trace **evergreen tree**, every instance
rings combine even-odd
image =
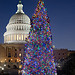
[[[49,18],[47,14],[47,12],[44,6],[44,2],[41,0],[39,0],[39,1],[35,10],[34,14],[32,18],[32,25],[30,31],[29,37],[27,43],[26,45],[25,43],[25,53],[26,55],[24,57],[24,63],[23,68],[24,72],[23,70],[23,75],[55,75],[56,69],[55,71],[55,66],[53,56],[52,40],[51,27],[50,28]]]

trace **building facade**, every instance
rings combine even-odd
[[[68,49],[54,49],[53,52],[55,62],[56,61],[61,60],[65,60],[67,58],[69,50],[68,52]]]
[[[20,67],[21,69],[21,66],[18,65],[20,65],[22,60],[23,60],[23,57],[24,53],[23,55],[24,51],[24,44],[27,42],[25,41],[29,34],[31,25],[30,26],[31,21],[30,23],[30,19],[23,11],[23,6],[20,0],[19,1],[19,2],[17,6],[17,8],[18,8],[16,13],[10,18],[9,22],[6,27],[6,32],[4,34],[4,44],[0,44],[0,52],[1,50],[0,55],[0,61],[1,65],[0,66],[3,66],[4,64],[8,65],[5,67],[12,68],[19,68]]]
[[[1,51],[0,55],[1,59],[0,57],[0,63],[2,63],[2,65],[6,64],[8,68],[16,68],[14,67],[18,68],[21,68],[22,67],[21,63],[23,62],[23,56],[25,55],[24,50],[25,52],[25,45],[23,44],[1,44],[0,47],[0,51]],[[54,59],[56,63],[57,62],[60,60],[61,62],[61,60],[65,60],[67,57],[69,53],[70,52],[66,49],[54,49],[53,51],[54,55]]]
[[[1,65],[2,67],[5,63],[7,66],[7,68],[22,68],[20,67],[21,65],[22,60],[23,62],[23,57],[25,49],[24,48],[24,44],[1,44],[0,47],[0,52],[1,50],[0,56],[1,54],[0,63],[3,65]]]

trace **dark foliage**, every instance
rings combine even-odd
[[[68,56],[62,69],[62,75],[75,75],[75,53],[74,53],[72,54],[71,54]]]

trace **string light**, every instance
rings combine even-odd
[[[35,10],[34,14],[32,18],[32,25],[30,31],[29,37],[27,43],[26,45],[25,43],[25,52],[26,56],[25,54],[24,59],[23,70],[22,68],[23,75],[55,75],[56,71],[53,57],[53,53],[52,42],[52,38],[51,29],[49,21],[49,17],[47,16],[47,12],[44,6],[44,2],[41,0],[39,0],[39,1]]]

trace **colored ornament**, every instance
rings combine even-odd
[[[38,4],[35,10],[34,14],[32,18],[32,25],[30,30],[29,39],[28,37],[29,41],[28,39],[27,44],[25,44],[25,52],[26,56],[24,56],[24,60],[23,69],[22,75],[55,75],[56,72],[55,65],[53,57],[53,53],[52,42],[52,38],[51,29],[49,21],[49,17],[47,16],[47,12],[44,6],[44,2],[41,0],[39,0]]]

